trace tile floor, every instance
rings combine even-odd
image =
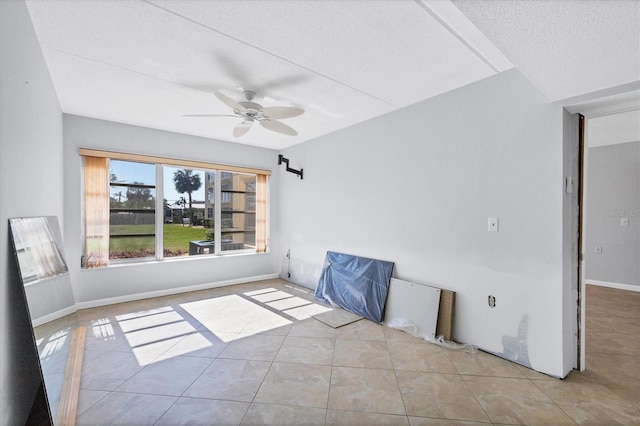
[[[591,286],[587,289],[587,372],[570,374],[566,380],[558,380],[482,352],[470,353],[447,350],[364,319],[336,330],[310,317],[330,308],[315,302],[311,291],[280,280],[271,280],[84,310],[35,329],[54,415],[57,402],[56,389],[62,382],[70,331],[78,325],[86,325],[87,333],[77,420],[78,425],[102,424],[163,425],[188,424],[275,424],[430,425],[451,424],[640,424],[639,380],[640,294]]]

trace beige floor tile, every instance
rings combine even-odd
[[[576,424],[560,408],[528,379],[497,377],[463,376],[463,378],[493,423],[555,425]]]
[[[244,359],[253,360],[270,361],[274,360],[284,341],[285,336],[269,335],[252,335],[234,340],[220,353],[219,358]]]
[[[382,325],[373,322],[367,319],[363,319],[355,322],[338,328],[336,337],[340,339],[368,340],[375,341],[384,341],[385,339]]]
[[[153,424],[173,405],[178,398],[174,397],[155,395],[133,394],[117,392],[112,392],[101,400],[78,416],[76,424],[81,425],[130,425]]]
[[[407,413],[411,416],[432,417],[446,419],[478,421],[490,421],[482,408],[459,375],[451,374],[426,373],[403,371],[397,371],[398,382]]]
[[[532,380],[540,380],[555,381],[559,379],[540,372],[534,370],[530,368],[520,365],[516,365],[516,367],[523,375],[525,377]]]
[[[184,317],[170,307],[162,307],[164,308],[155,309],[123,315],[120,315],[116,317],[119,326],[122,331],[126,333],[142,330],[155,328],[172,324],[189,323]]]
[[[323,323],[312,318],[294,322],[289,332],[288,336],[305,337],[315,337],[336,338],[337,330]]]
[[[478,422],[464,421],[444,419],[437,418],[415,417],[410,416],[409,421],[411,426],[428,426],[432,425],[455,426],[463,426],[484,425],[491,423]]]
[[[110,391],[100,391],[85,389],[80,389],[78,394],[77,415],[81,414],[94,405],[102,399],[109,395]]]
[[[303,424],[306,425],[325,425],[326,410],[321,408],[305,407],[295,407],[271,404],[253,403],[242,421],[242,425],[272,425],[276,426],[285,425],[299,426]]]
[[[407,416],[401,415],[384,414],[352,411],[328,410],[326,420],[326,425],[351,425],[355,426],[366,425],[401,426],[409,426],[409,422]]]
[[[383,329],[383,333],[387,342],[399,342],[427,344],[427,342],[423,339],[409,335],[409,334],[403,331],[398,330],[390,328],[385,326]]]
[[[578,424],[606,424],[610,423],[629,424],[640,424],[640,405],[632,403],[619,397],[602,385],[593,382],[580,373],[574,372],[566,380],[544,381],[537,381],[533,383],[550,398],[567,414]]]
[[[316,337],[302,337],[288,336],[285,340],[274,361],[281,362],[307,364],[332,365],[333,360],[335,339]]]
[[[354,367],[388,369],[393,369],[393,367],[386,342],[382,341],[370,341],[348,340],[336,339],[334,356],[333,361],[333,366]]]
[[[452,398],[464,399],[465,392],[455,388],[464,379],[468,392],[479,400],[496,423],[568,423],[565,413],[578,423],[593,424],[611,423],[640,424],[637,412],[640,402],[640,322],[640,293],[587,285],[587,370],[561,381],[483,352],[476,355],[445,350],[400,331],[362,320],[335,330],[314,319],[299,320],[325,307],[315,301],[312,290],[274,279],[82,310],[34,329],[50,396],[55,399],[55,387],[60,387],[65,345],[61,344],[75,326],[86,325],[87,333],[79,406],[79,422],[152,423],[164,413],[163,423],[201,422],[203,414],[211,419],[227,418],[226,424],[236,424],[266,382],[262,397],[284,402],[276,404],[253,403],[244,419],[246,424],[298,424],[301,418],[313,423],[343,424],[406,424],[476,424],[466,421],[443,418],[474,404],[452,404],[446,415],[433,414],[426,403],[437,388],[454,390],[435,392],[434,401],[445,407]],[[157,384],[151,372],[163,363],[181,363],[177,359],[189,357],[211,363],[187,390],[194,398],[182,398],[166,411],[175,398],[130,392],[180,392],[163,388],[167,381]],[[303,385],[317,379],[307,370],[319,366],[324,369],[318,386],[329,379],[331,384],[324,399],[329,409],[291,406],[304,393]],[[345,364],[368,365],[384,340],[395,371],[383,361],[377,369],[331,366],[334,349]],[[174,365],[159,372],[161,378],[177,373],[176,384],[193,379],[198,369]],[[276,355],[276,365],[286,361],[293,367],[281,370],[267,381],[267,373]],[[226,350],[226,356],[267,358],[267,362],[218,358]],[[458,371],[464,378],[452,373],[447,384],[433,378]],[[274,396],[279,388],[288,388],[279,399]],[[331,346],[335,340],[356,342]],[[111,392],[120,385],[129,392]],[[440,362],[443,353],[451,364]],[[422,413],[405,417],[405,404],[409,413]],[[327,379],[326,369],[334,373]],[[539,412],[553,399],[550,407]]]
[[[197,398],[204,398],[251,402],[255,396],[270,366],[268,362],[259,361],[224,359],[216,359],[185,392],[182,396]]]
[[[158,395],[181,396],[186,389],[191,385],[210,364],[212,360],[207,358],[187,357],[174,357],[147,365],[115,390],[122,392],[152,394]]]
[[[640,384],[631,385],[606,383],[602,385],[611,391],[621,398],[622,398],[635,404],[640,404]]]
[[[200,300],[177,301],[177,304],[182,311],[184,317],[189,316],[201,323],[220,313],[224,309],[230,305],[235,301],[235,297],[230,295],[225,296],[213,297],[205,297]]]
[[[215,315],[207,320],[202,322],[200,329],[204,329],[216,334],[223,333],[240,333],[247,325],[251,319],[250,317],[243,318],[237,315],[233,316],[226,315],[223,313]]]
[[[451,373],[457,373],[457,371],[447,356],[447,350],[434,345],[427,345],[419,343],[407,343],[403,342],[393,343],[388,344],[393,366],[396,370],[426,372]]]
[[[296,296],[290,292],[282,289],[269,288],[271,289],[267,289],[256,291],[245,292],[244,294],[252,299],[261,303],[267,303],[277,301],[283,301],[290,300]]]
[[[329,391],[331,372],[331,366],[294,364],[274,362],[264,380],[255,398],[255,402],[295,406],[326,408]]]
[[[169,349],[185,337],[197,331],[196,327],[186,322],[172,322],[174,323],[160,324],[147,328],[137,329],[129,332],[125,332],[125,338],[129,346],[137,352],[141,353],[154,354],[160,355]]]
[[[472,353],[461,351],[448,351],[448,359],[453,363],[458,373],[464,375],[472,375],[502,377],[508,377],[523,378],[524,376],[517,367],[517,364],[487,353],[480,351]]]
[[[290,295],[288,298],[266,302],[264,306],[268,306],[272,310],[287,314],[286,313],[287,311],[293,309],[314,304],[315,303],[311,301],[297,296]]]
[[[100,353],[96,356],[88,356],[83,359],[83,363],[80,388],[87,389],[109,391],[115,390],[119,386],[143,368],[138,361],[133,353],[129,352],[106,352]]]
[[[248,402],[227,401],[193,398],[180,398],[175,403],[159,420],[155,425],[164,425],[168,426],[181,425],[239,425],[246,413],[250,405]]]
[[[252,334],[275,335],[286,336],[290,331],[292,322],[289,319],[273,314],[273,316],[264,316],[252,318],[242,330],[240,334]]]
[[[228,343],[223,341],[216,335],[208,331],[196,331],[186,336],[180,340],[173,346],[159,356],[156,360],[168,359],[178,356],[203,357],[208,358],[215,358],[227,347]]]
[[[392,370],[387,370],[341,367],[333,367],[331,379],[331,385],[328,409],[359,411],[406,415],[395,374]]]
[[[115,329],[112,324],[103,322],[99,324],[93,324],[87,327],[87,330],[85,338],[85,350],[90,351],[129,351],[131,347],[124,334],[116,325]]]

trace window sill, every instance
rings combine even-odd
[[[99,268],[81,268],[81,271],[102,270],[116,268],[130,267],[166,263],[180,262],[199,261],[215,259],[221,259],[234,257],[255,256],[259,256],[267,254],[270,254],[270,250],[263,253],[259,253],[251,252],[222,254],[192,255],[172,257],[164,258],[160,260],[153,258],[140,258],[140,260],[135,259],[127,260],[121,260],[110,263],[108,266]]]

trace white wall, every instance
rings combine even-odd
[[[63,219],[63,194],[62,113],[24,1],[0,1],[0,201],[0,275],[2,282],[0,289],[0,307],[2,330],[0,334],[0,393],[0,424],[24,424],[36,391],[40,382],[29,381],[37,374],[37,355],[22,350],[32,344],[33,335],[27,316],[17,315],[23,294],[8,233],[8,219],[12,217],[50,215]],[[73,302],[68,280],[59,290],[65,295],[66,300],[58,300],[62,306]],[[44,286],[41,295],[46,298],[51,293],[51,287]]]
[[[586,244],[585,257],[587,281],[617,286],[621,288],[634,289],[640,288],[640,141],[610,145],[605,145],[589,148],[587,175],[588,183],[586,210]],[[621,218],[628,218],[628,226],[621,226]],[[602,248],[601,253],[596,253],[596,247]]]
[[[272,150],[184,135],[117,123],[64,114],[64,151],[65,221],[64,226],[69,268],[77,300],[80,307],[91,306],[97,303],[121,301],[144,295],[178,292],[197,285],[213,286],[238,281],[263,277],[277,273],[280,264],[273,252],[280,252],[272,242],[271,253],[262,254],[174,259],[100,269],[83,270],[79,267],[82,251],[81,233],[82,229],[81,199],[82,161],[77,149],[87,148],[227,164],[268,169],[277,168],[277,152]],[[272,209],[278,202],[278,178],[277,174],[270,179]],[[278,233],[277,217],[271,214],[271,235]]]
[[[564,354],[563,339],[571,337],[563,323],[563,305],[567,302],[563,292],[563,163],[562,107],[549,103],[518,71],[513,70],[347,129],[282,151],[294,168],[304,167],[304,181],[280,169],[280,257],[291,249],[291,280],[314,288],[327,249],[395,262],[394,276],[457,291],[454,339],[470,343],[510,359],[527,356],[533,369],[564,377],[572,367]],[[511,353],[503,346],[522,329],[526,332],[526,345]],[[499,233],[487,233],[487,218],[499,216]],[[491,294],[498,300],[495,309],[489,308],[486,297]]]

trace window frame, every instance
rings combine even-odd
[[[131,188],[138,188],[151,189],[155,192],[153,205],[154,221],[154,232],[147,234],[133,234],[119,235],[111,233],[111,224],[109,224],[109,239],[132,238],[145,236],[154,238],[154,254],[150,256],[111,259],[111,246],[109,249],[109,261],[116,263],[125,263],[137,260],[141,262],[158,259],[158,232],[162,233],[162,226],[158,226],[158,216],[160,216],[161,223],[164,224],[164,205],[162,201],[158,203],[157,191],[158,173],[158,165],[151,163],[138,161],[135,163],[154,165],[154,174],[155,181],[153,185],[142,183],[135,183],[112,182],[109,178],[109,194],[112,187],[117,186]],[[147,210],[150,214],[151,210],[139,208],[125,208],[113,209],[110,204],[109,209],[110,218],[114,210],[122,212],[132,212],[143,213]],[[111,161],[121,161],[134,162],[130,160],[121,160],[118,158],[110,157],[108,159],[109,173],[110,171]],[[159,207],[162,211],[162,215],[158,215]]]
[[[107,259],[106,265],[93,266],[99,268],[124,264],[143,263],[151,261],[156,261],[216,257],[228,256],[240,254],[259,254],[269,252],[269,199],[270,189],[269,184],[270,170],[248,167],[164,157],[80,148],[79,153],[81,157],[95,157],[116,160],[151,164],[155,166],[155,256],[123,259]],[[221,226],[215,226],[214,252],[206,255],[168,257],[164,257],[164,170],[164,166],[186,168],[215,174],[216,183],[220,182],[220,175],[225,172],[255,175],[256,183],[260,180],[264,185],[264,209],[262,213],[266,227],[264,225],[262,250],[258,243],[258,236],[255,237],[256,249],[222,250],[221,238],[222,232]],[[83,247],[85,247],[86,231],[86,215],[83,195],[82,200],[82,231]],[[214,203],[214,222],[221,225],[222,202]],[[221,184],[215,184],[214,200],[222,200]],[[92,269],[82,261],[82,269]],[[258,217],[256,213],[256,228],[258,228]],[[83,160],[82,174],[85,169]],[[83,249],[83,260],[86,254]],[[205,187],[205,200],[207,195]]]

